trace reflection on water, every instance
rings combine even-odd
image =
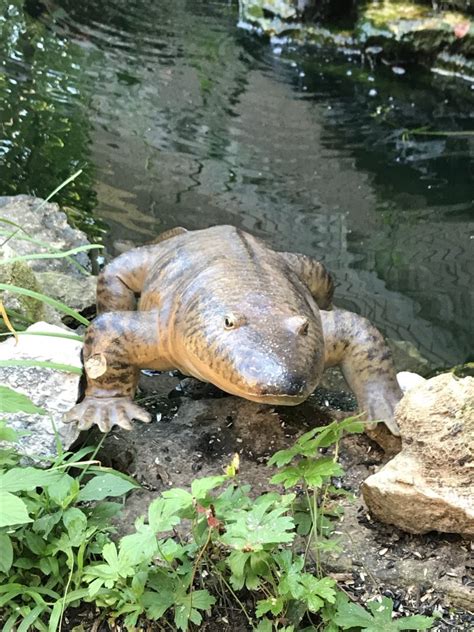
[[[27,1],[7,2],[18,14],[1,20],[0,48],[6,72],[0,80],[2,177],[3,192],[29,191],[44,195],[83,163],[87,175],[64,201],[89,213],[97,195],[94,215],[108,223],[108,243],[122,237],[144,242],[158,231],[180,224],[192,229],[229,221],[267,238],[277,247],[311,254],[324,259],[337,276],[339,303],[369,316],[392,338],[412,341],[435,366],[464,361],[474,334],[472,136],[458,133],[473,130],[473,94],[471,87],[409,68],[404,76],[395,76],[389,69],[364,67],[358,60],[271,44],[238,30],[234,2],[119,0],[90,1],[61,0]],[[456,135],[432,136],[403,133],[426,126]]]

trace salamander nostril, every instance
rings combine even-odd
[[[286,319],[286,328],[294,334],[304,336],[308,335],[309,327],[309,320],[303,316],[298,315],[294,315]]]
[[[300,327],[298,330],[298,335],[305,336],[307,336],[309,328],[309,324],[308,321],[305,321]]]

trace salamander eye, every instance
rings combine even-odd
[[[225,330],[231,330],[239,328],[245,325],[247,321],[246,317],[242,314],[230,312],[224,316],[223,323]]]
[[[235,328],[237,323],[236,320],[235,316],[232,314],[227,314],[224,320],[224,326],[226,330],[230,330]]]

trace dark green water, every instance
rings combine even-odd
[[[471,354],[474,335],[474,222],[473,201],[474,91],[470,84],[404,65],[405,75],[396,75],[385,65],[372,69],[356,58],[271,44],[237,27],[237,4],[225,1],[141,0],[0,0],[0,194],[32,193],[43,197],[81,166],[85,173],[56,199],[70,208],[71,216],[93,233],[104,226],[106,244],[125,238],[142,243],[161,230],[180,224],[192,229],[225,222],[239,225],[266,238],[279,248],[304,252],[325,260],[337,278],[339,303],[370,317],[389,337],[410,342],[435,366],[461,363]],[[423,136],[405,132],[426,126],[451,133],[446,136]]]

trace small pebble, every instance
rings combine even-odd
[[[399,66],[392,66],[392,72],[395,74],[400,75],[404,75],[406,72],[407,71],[403,68]]]

